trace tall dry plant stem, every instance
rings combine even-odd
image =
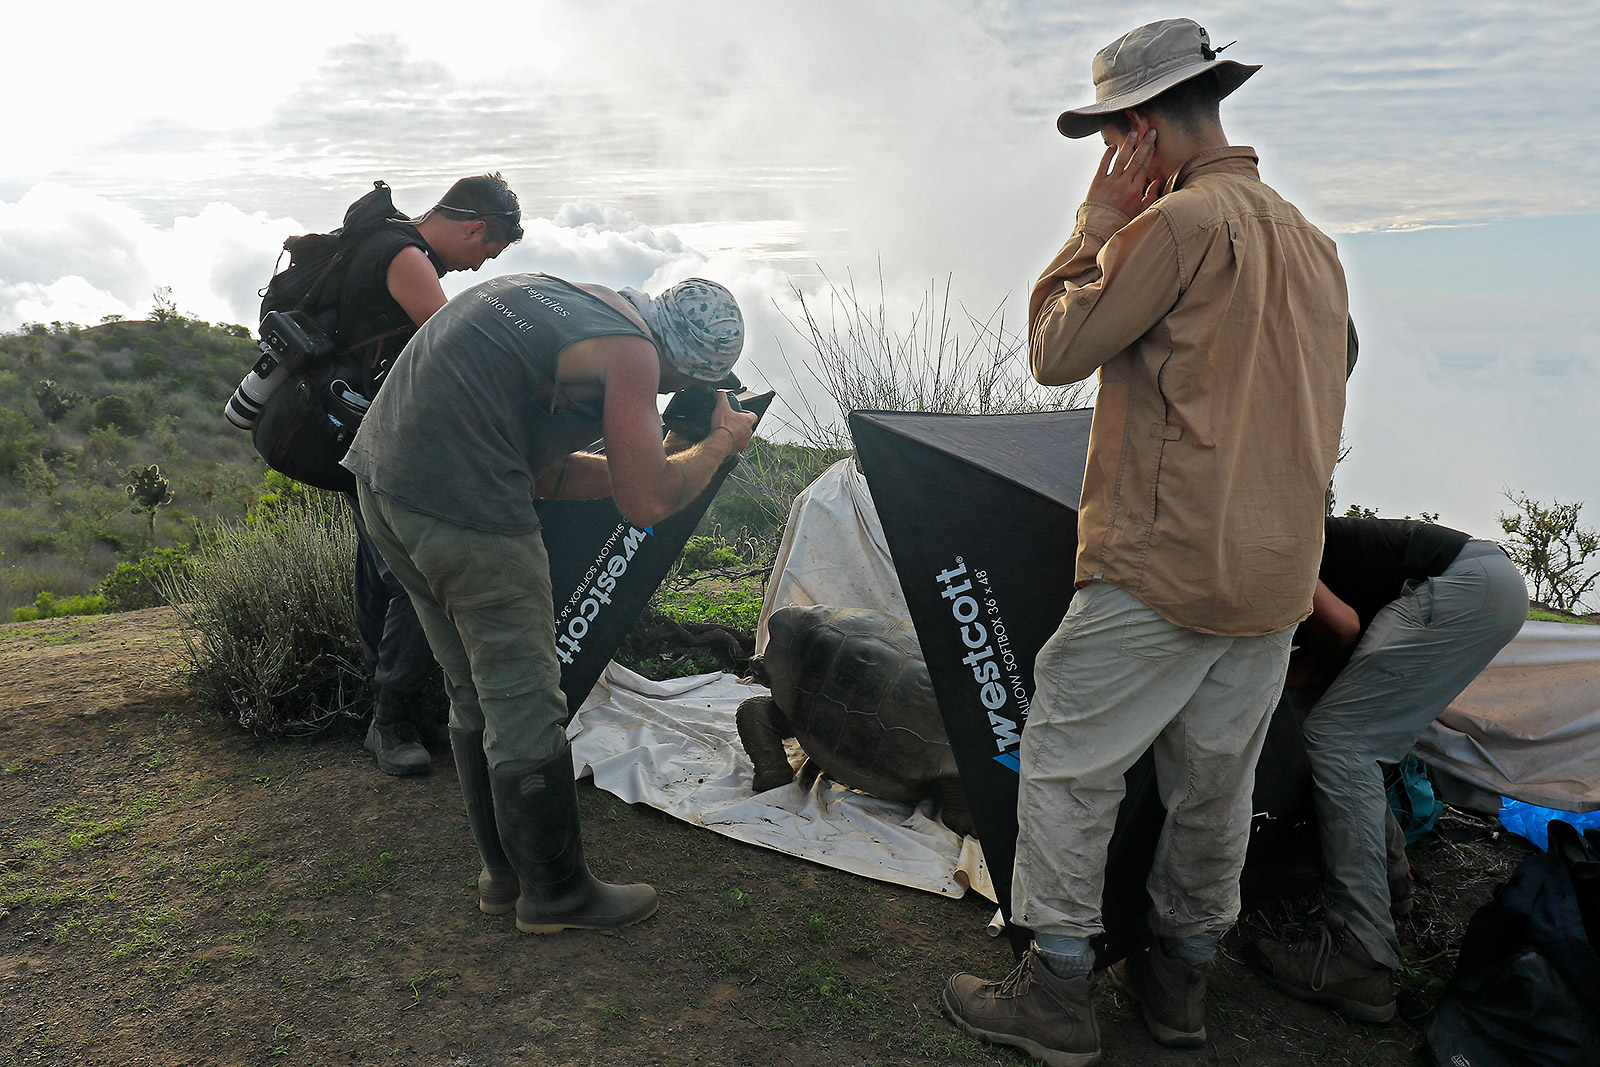
[[[793,291],[800,308],[799,320],[789,319],[809,350],[802,364],[833,402],[837,411],[820,413],[800,397],[792,427],[806,445],[831,450],[850,448],[843,417],[853,410],[917,411],[982,415],[1057,410],[1081,406],[1089,391],[1084,384],[1063,388],[1040,386],[1030,377],[1025,336],[1006,327],[1002,305],[981,318],[953,302],[949,277],[941,289],[932,281],[903,329],[892,324],[881,275],[876,301],[862,298],[851,277],[842,288],[830,281],[825,310],[796,286]]]

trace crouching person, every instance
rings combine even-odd
[[[662,432],[656,395],[723,379],[739,355],[743,339],[742,317],[730,293],[716,283],[690,278],[654,297],[535,274],[498,277],[466,290],[428,319],[398,359],[343,463],[356,475],[360,508],[375,543],[409,594],[449,689],[452,742],[469,823],[483,862],[479,908],[494,915],[515,909],[518,929],[534,933],[627,926],[655,913],[657,896],[649,885],[609,885],[592,876],[583,857],[572,759],[564,728],[567,712],[554,640],[554,608],[546,553],[533,498],[614,498],[624,518],[642,528],[661,521],[698,496],[725,458],[747,446],[756,416],[733,410],[720,394],[708,437],[696,445]],[[604,437],[604,456],[576,451]]]
[[[1326,924],[1312,939],[1299,943],[1257,942],[1250,961],[1275,987],[1296,998],[1325,1005],[1362,1022],[1385,1022],[1396,1014],[1394,973],[1401,963],[1392,910],[1388,855],[1396,851],[1384,784],[1384,766],[1402,761],[1423,731],[1517,633],[1526,617],[1528,600],[1524,579],[1499,546],[1435,524],[1386,519],[1329,518],[1312,617],[1298,628],[1289,679],[1290,692],[1311,707],[1303,722],[1326,877]]]

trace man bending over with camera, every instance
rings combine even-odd
[[[462,293],[429,318],[400,356],[343,463],[356,475],[358,500],[373,540],[408,593],[445,676],[451,704],[450,731],[468,819],[483,861],[479,908],[494,915],[515,909],[520,931],[623,927],[654,914],[657,894],[647,885],[609,886],[590,874],[583,857],[571,755],[564,729],[567,711],[555,646],[554,609],[546,552],[533,499],[613,497],[624,518],[641,528],[659,522],[699,496],[725,458],[748,445],[756,415],[734,410],[719,393],[709,435],[697,445],[662,431],[656,396],[724,379],[743,346],[743,319],[729,291],[702,278],[679,282],[656,297],[532,273],[493,278]],[[603,436],[604,456],[576,451]]]

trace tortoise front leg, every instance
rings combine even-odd
[[[754,792],[760,793],[786,785],[794,779],[794,771],[789,762],[784,742],[791,735],[787,719],[770,695],[752,697],[742,702],[736,712],[736,725],[742,743],[754,766]]]

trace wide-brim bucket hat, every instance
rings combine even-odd
[[[1142,105],[1173,86],[1210,71],[1216,71],[1223,98],[1230,94],[1261,67],[1218,58],[1218,51],[1211,48],[1207,31],[1190,19],[1167,19],[1140,26],[1098,51],[1093,62],[1094,103],[1063,112],[1056,123],[1061,134],[1072,139],[1097,134],[1105,116]]]

